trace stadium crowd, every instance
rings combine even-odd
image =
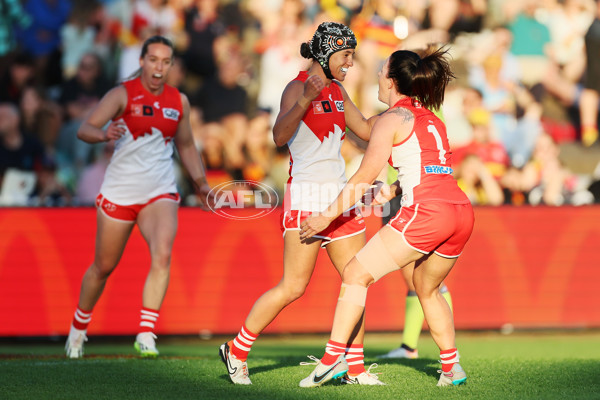
[[[589,0],[338,0],[7,0],[0,3],[0,205],[60,206],[93,204],[115,143],[91,145],[77,139],[76,132],[85,115],[111,87],[137,70],[141,43],[156,33],[172,39],[176,47],[175,68],[169,73],[169,83],[190,97],[193,137],[207,167],[210,186],[233,179],[261,181],[283,191],[288,178],[289,154],[285,147],[275,147],[271,132],[283,88],[308,62],[300,56],[300,46],[322,21],[340,21],[350,26],[359,40],[354,65],[343,85],[366,117],[385,110],[377,100],[377,74],[384,60],[395,49],[421,49],[431,43],[448,43],[457,78],[448,86],[442,110],[454,155],[454,172],[459,184],[475,205],[527,204],[574,205],[600,203],[600,144],[598,140],[598,95],[600,76],[600,2]],[[349,132],[342,150],[350,176],[362,158],[365,145]],[[184,204],[195,205],[195,197],[182,167],[178,181]]]

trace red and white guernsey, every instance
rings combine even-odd
[[[101,190],[102,195],[109,200],[120,205],[142,204],[161,194],[177,192],[173,160],[173,140],[183,113],[179,90],[165,84],[162,94],[156,96],[147,91],[142,84],[139,77],[122,83],[126,90],[128,99],[126,109],[120,118],[116,120],[124,123],[127,131],[116,143],[115,149],[105,175]]]
[[[452,154],[450,150],[444,123],[432,112],[413,99],[406,97],[398,101],[393,107],[400,107],[405,108],[412,112],[415,117],[413,131],[404,141],[393,146],[389,162],[398,172],[398,179],[402,192],[401,203],[403,207],[426,201],[439,201],[456,204],[466,204],[470,201],[458,186],[452,174]]]
[[[329,87],[325,87],[317,98],[312,101],[299,124],[298,128],[288,143],[291,161],[290,170],[290,178],[288,182],[288,195],[285,206],[288,210],[322,211],[333,202],[347,181],[345,174],[345,162],[341,154],[341,146],[345,136],[346,125],[345,121],[343,96],[339,85],[333,80]],[[294,80],[305,82],[309,75],[306,71],[301,71]]]

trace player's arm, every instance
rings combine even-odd
[[[179,122],[177,131],[175,137],[175,145],[182,163],[188,173],[196,191],[200,197],[202,204],[206,205],[206,197],[210,190],[207,181],[204,166],[194,142],[190,121],[190,105],[187,96],[181,93],[181,98],[183,113],[181,120]]]
[[[402,194],[402,190],[400,186],[398,181],[395,182],[389,185],[382,182],[378,185],[376,180],[376,185],[371,189],[373,194],[370,194],[370,203],[364,205],[379,206],[383,205],[391,200],[396,197]],[[365,196],[369,195],[368,191]]]
[[[351,177],[336,199],[327,209],[320,213],[313,213],[301,225],[301,239],[308,239],[324,229],[336,218],[361,199],[364,194],[370,187],[389,158],[396,135],[397,119],[392,115],[384,115],[375,123],[372,133],[370,141],[360,166],[356,173]]]
[[[273,128],[273,137],[275,144],[279,147],[283,146],[292,138],[298,127],[298,125],[311,104],[312,100],[318,96],[325,85],[318,76],[312,75],[303,83],[300,81],[293,81],[288,84],[283,92],[280,104],[280,110]]]
[[[332,84],[338,84],[343,95],[344,101],[344,111],[346,124],[348,128],[363,140],[367,141],[370,139],[371,131],[376,121],[380,115],[373,116],[367,119],[363,115],[353,102],[342,85],[334,81]]]
[[[127,94],[126,89],[120,85],[109,91],[91,111],[78,130],[77,135],[78,138],[88,143],[96,143],[119,139],[125,132],[125,128],[122,123],[112,121],[105,131],[103,127],[110,121],[123,113],[127,104]]]

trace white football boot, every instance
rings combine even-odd
[[[452,385],[457,386],[466,383],[467,377],[466,373],[462,368],[459,363],[455,363],[452,368],[450,372],[444,372],[440,370],[437,372],[441,374],[437,386],[448,386]]]
[[[416,349],[412,351],[408,350],[403,347],[399,347],[392,350],[385,354],[377,356],[377,358],[382,359],[416,359],[419,357],[418,352]]]
[[[236,356],[231,353],[227,342],[220,346],[219,350],[219,354],[224,364],[226,365],[228,372],[230,378],[234,384],[250,385],[252,383],[249,377],[247,362],[239,360]]]
[[[84,353],[83,351],[84,343],[88,340],[86,334],[86,330],[79,330],[71,326],[71,327],[65,346],[66,357],[73,359],[82,358]]]
[[[140,355],[142,357],[156,357],[159,355],[159,351],[157,349],[155,340],[157,337],[154,333],[150,332],[142,332],[137,335],[134,347]]]
[[[313,356],[307,356],[314,362],[302,362],[301,365],[316,365],[316,366],[309,376],[302,380],[299,385],[301,387],[318,387],[333,379],[341,378],[348,370],[348,365],[343,355],[339,355],[336,361],[331,365],[323,365],[320,360]]]

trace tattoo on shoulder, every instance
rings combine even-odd
[[[402,118],[402,122],[405,123],[414,120],[414,116],[412,112],[405,108],[400,107],[396,107],[389,110],[387,112],[395,114]]]

